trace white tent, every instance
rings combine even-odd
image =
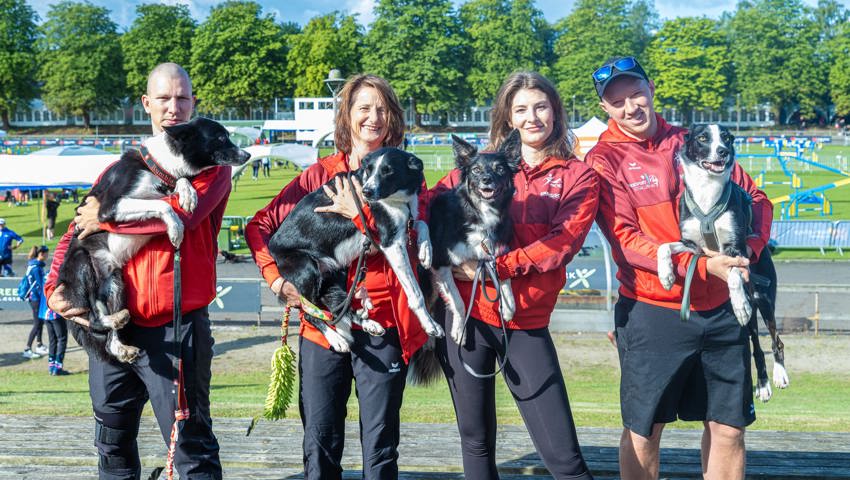
[[[42,151],[36,154],[24,155],[10,155],[0,154],[0,189],[21,188],[26,189],[69,188],[86,188],[91,186],[105,168],[119,159],[120,155],[102,151],[98,153],[86,152],[82,155],[79,150],[70,154],[75,147],[58,147],[50,152]]]
[[[607,125],[596,117],[593,117],[583,125],[572,130],[577,139],[577,144],[575,150],[576,155],[583,160],[585,155],[597,142],[600,135],[607,129]]]
[[[255,143],[257,139],[261,136],[262,132],[260,129],[252,127],[248,127],[226,126],[225,128],[233,135],[244,137],[248,141],[241,144],[247,144],[249,145]]]
[[[282,159],[287,160],[302,169],[305,169],[311,165],[315,164],[318,158],[318,149],[313,147],[297,144],[287,143],[283,144],[253,145],[243,149],[252,155],[248,163],[265,157]]]

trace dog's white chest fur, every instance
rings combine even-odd
[[[467,260],[474,259],[478,260],[492,256],[495,252],[488,255],[482,247],[485,240],[488,242],[490,248],[496,248],[492,240],[494,231],[499,221],[499,215],[495,208],[491,205],[485,202],[475,202],[478,209],[482,217],[480,223],[475,223],[465,240],[454,245],[449,251],[449,258],[453,264],[459,264]]]

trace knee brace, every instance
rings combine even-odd
[[[140,464],[135,443],[137,433],[135,429],[122,429],[106,426],[100,420],[96,419],[95,430],[95,445],[98,449],[100,469],[105,471],[126,470],[140,470]]]

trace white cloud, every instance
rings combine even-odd
[[[347,0],[346,5],[349,13],[357,15],[358,22],[363,26],[367,26],[373,22],[374,18],[374,14],[375,0]]]

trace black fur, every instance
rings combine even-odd
[[[347,296],[346,282],[349,265],[356,259],[366,238],[355,226],[351,220],[335,213],[315,213],[314,208],[334,203],[321,188],[302,198],[281,224],[269,242],[269,250],[276,262],[280,275],[294,286],[307,299],[315,305],[333,312],[338,311]],[[367,200],[378,230],[378,240],[383,248],[407,233],[409,217],[402,222],[392,216],[384,202],[391,196],[400,194],[411,197],[418,195],[424,182],[423,164],[419,158],[407,152],[394,148],[382,148],[367,155],[352,174],[363,186],[363,196]],[[306,319],[322,331],[324,326],[320,319],[305,314]],[[334,178],[325,184],[334,191]],[[367,185],[366,180],[374,176],[377,181]],[[342,243],[351,248],[339,248]]]
[[[110,337],[116,334],[121,344],[129,346],[132,341],[121,328],[129,319],[124,302],[123,266],[104,259],[117,252],[110,252],[108,243],[110,232],[99,232],[82,239],[74,234],[59,273],[57,284],[64,285],[64,296],[73,306],[89,309],[89,326],[85,327],[73,321],[69,325],[72,335],[87,352],[105,360],[113,358],[106,347]],[[197,118],[187,123],[165,128],[165,142],[174,158],[169,162],[159,161],[162,166],[176,176],[195,175],[208,168],[219,165],[240,165],[250,156],[233,144],[226,129],[216,122],[203,118]],[[100,204],[98,216],[101,223],[121,221],[117,207],[122,198],[158,199],[172,193],[170,187],[147,168],[139,150],[129,150],[123,154],[120,160],[108,168],[88,195],[97,199]],[[106,315],[101,315],[96,307],[98,301],[106,306]],[[103,322],[108,319],[119,327],[114,329]]]

